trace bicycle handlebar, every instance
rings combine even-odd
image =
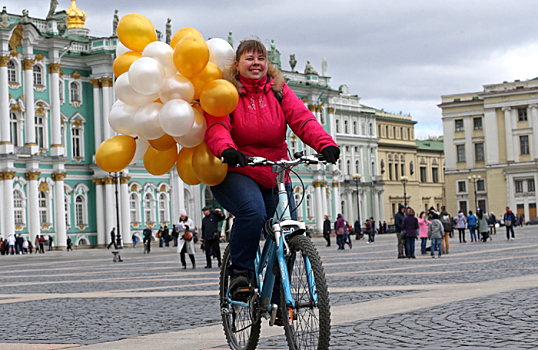
[[[316,154],[314,155],[301,155],[293,160],[286,160],[272,161],[262,157],[247,157],[248,163],[247,165],[252,167],[266,165],[276,165],[282,167],[290,167],[295,166],[301,164],[328,164],[324,157],[320,154]],[[223,157],[221,162],[226,163],[226,161]],[[299,154],[294,155],[298,156]]]

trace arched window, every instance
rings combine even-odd
[[[23,195],[21,191],[17,190],[15,190],[13,194],[14,200],[14,207],[15,225],[21,225],[25,223],[24,216],[25,218],[24,212],[24,208],[25,208]]]
[[[311,194],[307,194],[305,199],[306,201],[306,217],[308,218],[312,218],[313,216],[312,200],[312,196]]]
[[[153,208],[154,208],[153,198],[151,194],[147,192],[144,198],[144,219],[146,224],[151,223],[155,223]]]
[[[347,134],[348,134],[348,122],[346,119],[344,122],[344,133]]]
[[[81,226],[85,224],[84,215],[84,211],[85,213],[84,207],[85,201],[82,195],[78,195],[76,198],[75,203],[75,225],[77,226]]]
[[[82,158],[83,153],[82,150],[82,129],[79,127],[73,127],[72,130],[72,154],[73,158]]]
[[[17,81],[17,73],[15,64],[11,59],[8,63],[7,67],[8,71],[8,83],[16,83]]]
[[[36,142],[40,149],[46,148],[45,147],[46,143],[45,142],[45,118],[41,116],[36,116],[35,119],[35,132]]]
[[[131,224],[139,222],[138,221],[138,199],[137,197],[134,193],[130,195],[130,220]]]
[[[36,65],[33,66],[33,71],[34,85],[39,86],[43,86],[43,76],[42,69],[40,66]]]
[[[38,201],[39,213],[40,223],[41,225],[46,224],[48,223],[47,200],[47,195],[45,191],[41,191],[38,196]]]
[[[295,193],[294,196],[294,198],[296,206],[298,205],[301,200],[301,194],[297,193]],[[296,210],[298,219],[301,219],[302,217],[302,212],[301,207],[295,207],[298,209]]]
[[[385,126],[385,135],[383,136],[388,137],[389,135],[389,126]]]
[[[335,132],[338,133],[340,132],[339,125],[339,119],[336,119],[335,122],[335,130],[336,128]]]
[[[361,173],[360,170],[360,164],[359,160],[356,160],[355,163],[355,172],[356,174],[360,174]]]
[[[348,175],[351,175],[351,164],[350,160],[347,160],[346,165],[346,170]]]
[[[375,169],[376,171],[375,166],[375,162],[372,162],[371,165],[371,176],[375,176],[376,174]]]
[[[18,123],[17,116],[15,112],[11,112],[10,115],[10,138],[11,142],[14,146],[18,146],[19,142],[18,137]]]
[[[357,132],[357,123],[355,120],[353,123],[353,134],[355,134],[356,136]]]
[[[159,223],[162,224],[168,222],[167,217],[167,205],[168,201],[167,200],[167,196],[163,193],[162,192],[159,196]]]
[[[369,125],[369,135],[372,136],[373,136],[373,126],[371,122]]]
[[[80,91],[79,86],[76,82],[72,82],[70,85],[70,98],[72,102],[80,102]]]

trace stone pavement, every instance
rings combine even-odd
[[[501,229],[491,242],[459,244],[456,237],[451,239],[450,253],[439,259],[420,254],[420,242],[417,240],[417,260],[396,259],[396,239],[394,235],[377,235],[375,244],[367,245],[365,241],[354,241],[353,250],[337,251],[336,246],[326,247],[322,239],[314,239],[323,261],[330,290],[332,321],[331,349],[446,349],[451,348],[486,349],[499,348],[538,349],[538,307],[536,301],[538,297],[538,227],[516,228],[516,241],[505,241]],[[152,253],[147,256],[140,247],[121,250],[122,263],[113,263],[111,250],[99,249],[20,256],[0,256],[0,349],[153,349],[227,349],[218,307],[218,268],[204,269],[205,257],[197,248],[197,269],[180,269],[179,257],[174,248],[152,247]],[[264,320],[259,349],[287,349],[282,328],[267,326]]]

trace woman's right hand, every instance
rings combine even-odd
[[[231,148],[224,150],[221,155],[223,159],[223,162],[228,164],[229,167],[234,168],[238,165],[242,167],[243,167],[247,166],[248,162],[248,161],[245,155],[240,151]]]

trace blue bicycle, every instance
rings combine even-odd
[[[259,249],[255,261],[256,285],[247,302],[231,300],[229,289],[230,280],[225,268],[231,264],[228,246],[224,253],[220,277],[220,304],[224,330],[229,346],[234,350],[248,350],[256,348],[260,333],[262,318],[268,319],[270,327],[274,325],[279,311],[289,348],[294,350],[305,349],[328,349],[330,340],[330,310],[328,289],[320,257],[312,242],[306,235],[306,227],[304,222],[291,220],[288,195],[285,188],[285,178],[293,166],[301,164],[326,164],[321,155],[302,156],[298,155],[294,161],[272,161],[258,157],[249,158],[249,166],[271,165],[273,171],[278,173],[276,180],[278,188],[278,204],[273,218],[268,220],[265,226],[266,238],[263,248]],[[281,305],[271,304],[273,289],[278,276],[280,279]]]

